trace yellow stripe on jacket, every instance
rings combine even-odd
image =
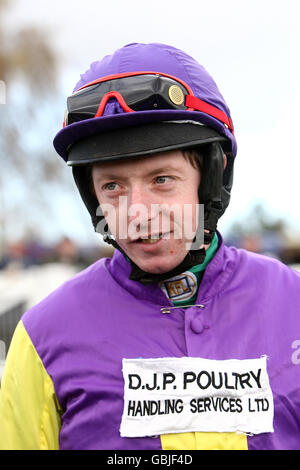
[[[214,432],[188,432],[186,433],[161,435],[162,450],[248,450],[247,442],[247,438],[245,434],[239,434],[232,432],[226,432],[222,433]]]
[[[61,425],[61,410],[56,397],[53,383],[34,347],[21,320],[15,331],[7,356],[0,392],[0,450],[57,450],[59,446],[59,432]]]
[[[61,425],[61,409],[57,400],[52,380],[45,369],[21,321],[20,321],[16,329],[8,354],[0,391],[0,450],[59,450],[59,433]],[[247,438],[244,434],[228,433],[204,433],[200,432],[194,433],[190,432],[177,434],[166,434],[161,436],[161,442],[163,450],[247,450]]]

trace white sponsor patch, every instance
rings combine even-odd
[[[173,277],[164,281],[159,284],[161,288],[169,299],[172,301],[181,301],[191,299],[195,294],[197,290],[197,277],[191,272],[188,271]]]
[[[134,359],[123,359],[124,393],[124,407],[120,431],[121,437],[142,437],[170,433],[193,432],[201,431],[206,432],[240,432],[254,434],[273,432],[273,397],[268,378],[265,356],[256,359],[236,360],[214,360],[188,357],[178,358]]]

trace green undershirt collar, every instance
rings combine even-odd
[[[181,306],[194,304],[196,300],[199,287],[205,270],[207,266],[213,258],[218,248],[218,237],[216,233],[215,234],[212,241],[206,252],[205,259],[203,263],[194,266],[180,275],[175,276],[168,280],[163,281],[159,284],[162,289],[170,300],[174,303],[175,306]]]

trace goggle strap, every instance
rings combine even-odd
[[[201,112],[203,112],[221,121],[227,127],[233,132],[234,130],[233,125],[231,120],[224,112],[213,106],[205,102],[194,96],[188,95],[187,94],[185,103],[188,108],[193,108]]]
[[[185,82],[178,78],[174,76],[160,72],[150,71],[138,71],[136,72],[115,74],[103,77],[101,77],[82,86],[73,92],[75,93],[87,87],[100,83],[121,78],[125,78],[130,77],[142,75],[158,75],[160,76],[169,78],[181,84],[187,90],[189,94],[193,95],[193,93],[189,85],[188,86]]]

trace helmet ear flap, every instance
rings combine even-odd
[[[224,212],[229,202],[227,190],[224,192],[223,184],[224,166],[224,152],[222,147],[217,141],[207,146],[204,151],[203,168],[203,173],[199,189],[199,202],[204,205],[204,244],[212,243],[211,242],[217,227],[218,220]]]
[[[91,176],[91,166],[73,166],[72,169],[74,180],[84,203],[90,214],[95,231],[107,237],[110,233],[108,226],[106,222],[98,201],[93,189],[93,184]]]
[[[228,206],[230,201],[231,191],[233,183],[234,162],[234,158],[232,154],[233,153],[226,153],[227,161],[226,168],[224,169],[223,178],[222,196],[223,206],[223,210],[225,211]]]

